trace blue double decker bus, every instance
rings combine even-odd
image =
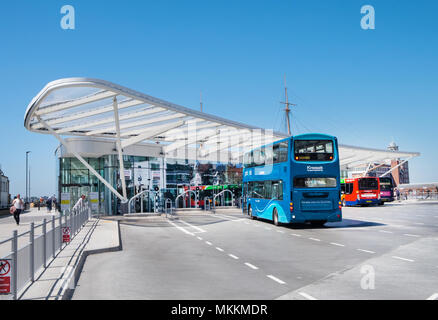
[[[275,225],[282,223],[305,223],[309,222],[315,225],[322,225],[328,222],[342,221],[342,215],[340,199],[340,170],[337,137],[323,134],[304,134],[291,137],[260,147],[244,154],[243,186],[244,202],[244,210],[252,219],[259,218],[273,221]]]

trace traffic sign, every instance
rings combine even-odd
[[[1,259],[0,262],[0,294],[9,294],[11,291],[11,283],[10,279],[11,275],[11,259]]]
[[[62,227],[62,237],[63,243],[69,243],[70,241],[70,233],[71,235],[70,228],[68,227]]]

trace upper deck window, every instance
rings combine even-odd
[[[271,165],[277,163],[286,162],[288,158],[288,141],[281,142],[259,148],[245,154],[244,157],[244,164],[246,168],[258,166]]]
[[[381,190],[388,191],[389,191],[393,188],[392,179],[390,178],[380,178],[380,184]]]
[[[378,182],[376,178],[362,178],[358,180],[359,191],[360,190],[377,190],[378,188]]]
[[[295,140],[294,149],[294,159],[297,161],[330,161],[334,159],[334,148],[332,140]]]

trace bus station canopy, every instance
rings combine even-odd
[[[196,150],[196,159],[202,160],[213,154],[228,153],[230,160],[241,162],[243,153],[253,148],[285,138],[287,134],[245,124],[174,104],[127,88],[107,81],[88,78],[68,78],[50,82],[33,98],[26,111],[24,121],[25,128],[33,132],[52,134],[67,148],[63,136],[75,136],[96,137],[113,140],[121,160],[124,147],[144,142],[153,142],[162,146],[164,156],[174,158],[190,146]],[[409,158],[420,155],[417,153],[382,150],[340,145],[340,158],[342,166],[351,166],[359,164],[383,161],[398,158]],[[73,153],[79,160],[84,161],[79,155]]]

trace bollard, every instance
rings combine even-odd
[[[47,238],[46,219],[43,219],[43,224],[42,228],[43,234],[43,265],[45,269],[47,266]]]
[[[34,258],[35,254],[34,241],[34,222],[31,222],[30,226],[30,230],[29,237],[30,247],[29,254],[30,254],[29,258],[30,264],[30,271],[29,269],[30,274],[30,278],[31,282],[34,282]]]
[[[18,274],[17,269],[18,262],[17,264],[18,244],[18,234],[17,230],[13,230],[13,238],[11,243],[12,259],[12,274],[11,272],[12,278],[12,289],[13,287],[12,298],[13,300],[17,300],[17,295],[18,287],[17,289],[18,279]]]
[[[55,253],[56,255],[55,248],[55,216],[52,216],[52,257],[55,258]]]
[[[60,212],[59,221],[59,227],[60,243],[60,249],[61,251],[63,241],[62,238],[62,218],[63,214],[64,213]]]

